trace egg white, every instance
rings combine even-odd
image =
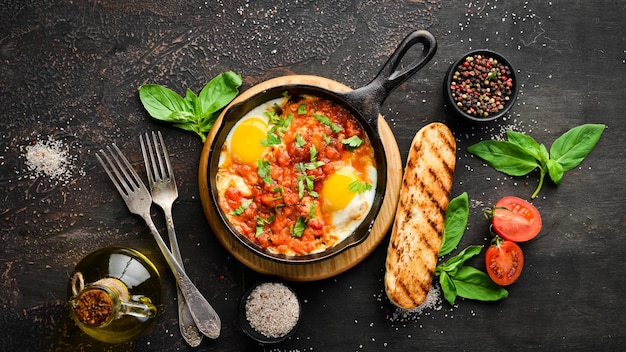
[[[335,210],[331,216],[331,232],[337,239],[337,244],[350,236],[363,221],[371,209],[374,201],[376,190],[377,175],[376,168],[370,165],[367,170],[368,183],[372,185],[372,188],[361,193],[357,193],[344,209]]]

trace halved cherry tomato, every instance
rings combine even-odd
[[[492,210],[491,219],[493,230],[500,236],[505,239],[516,242],[522,242],[530,240],[537,236],[542,227],[542,221],[539,211],[530,203],[520,198],[512,196],[505,196],[497,202]]]
[[[516,281],[520,275],[524,264],[524,257],[521,248],[515,243],[511,241],[505,240],[499,237],[495,237],[485,254],[485,261],[487,272],[491,279],[497,284],[503,286],[509,285]]]

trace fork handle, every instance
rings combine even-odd
[[[144,214],[142,217],[149,228],[168,264],[178,284],[178,286],[185,299],[190,310],[191,315],[199,330],[206,336],[212,339],[219,337],[221,328],[221,321],[217,313],[193,283],[168,248],[153,222],[149,214]]]
[[[177,285],[178,308],[179,314],[179,326],[181,334],[187,343],[196,348],[202,341],[203,334],[201,334],[191,314],[190,308]],[[170,245],[171,251],[174,257],[184,271],[184,266],[177,239],[173,219],[171,206],[162,206],[165,216],[166,223]]]

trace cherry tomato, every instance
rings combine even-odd
[[[487,272],[491,279],[497,284],[503,286],[509,285],[516,281],[520,275],[524,264],[524,257],[521,248],[515,243],[511,241],[496,237],[485,253],[485,261]]]
[[[506,196],[497,202],[492,211],[491,219],[493,230],[500,236],[505,239],[516,242],[522,242],[530,240],[537,236],[542,227],[542,221],[539,211],[530,203],[520,198],[512,196]]]

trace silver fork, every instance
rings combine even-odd
[[[171,251],[174,257],[183,269],[184,267],[176,236],[172,213],[172,206],[174,202],[178,197],[178,191],[174,175],[166,148],[161,133],[156,134],[152,132],[152,143],[150,143],[150,138],[147,132],[144,139],[140,134],[140,142],[147,175],[148,175],[148,183],[152,197],[152,201],[164,210],[167,229],[169,237]],[[192,347],[196,347],[201,343],[203,335],[200,333],[191,315],[190,311],[182,294],[177,288],[179,320],[179,326],[181,334],[187,343]]]
[[[132,167],[117,146],[113,143],[112,148],[107,146],[108,155],[102,148],[99,152],[102,157],[96,152],[96,156],[122,197],[131,213],[138,215],[145,221],[167,262],[190,309],[190,313],[198,328],[205,336],[214,339],[220,335],[221,323],[219,316],[186,274],[181,266],[176,260],[159,233],[151,218],[150,213],[152,198],[148,190]]]

